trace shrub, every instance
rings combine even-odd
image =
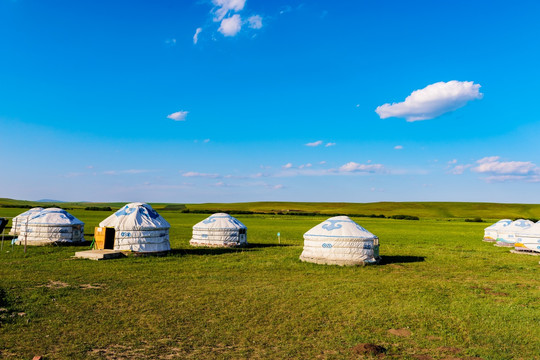
[[[407,220],[419,220],[419,217],[415,216],[407,215],[393,215],[388,218],[394,219]]]
[[[478,223],[485,222],[479,217],[475,217],[471,219],[468,218],[463,221],[467,222],[480,222]]]
[[[105,207],[89,206],[91,207],[87,207],[83,210],[96,211],[112,211],[112,208],[110,207]]]

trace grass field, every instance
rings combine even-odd
[[[80,247],[30,247],[26,256],[21,248],[4,245],[0,261],[0,358],[27,360],[38,354],[48,359],[168,359],[177,358],[200,359],[286,359],[343,359],[364,358],[351,349],[359,343],[374,343],[387,348],[386,358],[407,359],[540,359],[540,289],[538,257],[514,254],[481,241],[485,224],[442,220],[452,216],[497,218],[498,212],[468,214],[440,208],[442,216],[427,216],[397,209],[396,213],[422,216],[420,221],[362,218],[354,219],[380,237],[382,265],[366,267],[339,267],[302,263],[297,259],[302,251],[303,233],[327,217],[256,215],[237,216],[248,228],[248,237],[251,247],[243,250],[192,248],[189,244],[191,226],[208,215],[159,210],[171,224],[171,255],[163,257],[133,257],[101,262],[71,258]],[[69,211],[85,222],[87,233],[111,212],[75,210]],[[521,216],[539,216],[538,207],[532,205],[516,206],[513,210]],[[2,208],[0,216],[15,216],[22,209]],[[282,246],[277,246],[277,231],[282,234]],[[291,204],[296,209],[305,205]]]

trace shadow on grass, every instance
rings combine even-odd
[[[425,261],[425,257],[421,256],[407,256],[397,255],[395,256],[382,256],[381,260],[379,264],[380,265],[386,265],[393,264],[406,263],[423,262]]]
[[[173,256],[194,255],[218,255],[230,253],[235,253],[247,251],[254,251],[257,249],[241,248],[222,248],[202,247],[199,248],[175,249],[170,249],[172,250],[168,253]]]
[[[278,247],[285,247],[294,246],[290,244],[275,244],[257,243],[248,243],[247,247],[246,247],[247,249],[254,248],[259,248]]]
[[[90,247],[90,246],[92,243],[92,241],[86,241],[86,240],[82,242],[56,242],[51,244],[52,246],[69,247]]]

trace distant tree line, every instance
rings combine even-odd
[[[45,204],[35,205],[20,205],[6,204],[2,204],[0,207],[5,208],[11,208],[30,209],[35,207],[50,208],[59,208],[65,210],[72,210],[73,208],[64,207],[53,204],[49,204],[43,205]]]
[[[486,222],[480,217],[476,217],[472,218],[467,218],[463,221],[468,222],[479,222],[477,223]],[[531,218],[520,217],[512,219],[515,220],[521,219],[529,220],[533,222],[538,222],[538,219],[536,218]]]
[[[96,211],[112,211],[112,208],[107,206],[108,207],[89,206],[91,207],[87,207],[83,210]]]
[[[278,211],[260,212],[244,210],[222,210],[190,209],[185,209],[180,212],[182,213],[205,214],[212,214],[221,212],[236,215],[250,215],[254,214],[261,215],[283,215],[306,216],[337,216],[344,215],[341,213],[326,213],[322,214],[317,212],[308,212]],[[415,216],[407,215],[396,215],[386,216],[382,214],[348,214],[348,216],[353,217],[376,218],[401,219],[399,220],[419,220],[419,217]]]

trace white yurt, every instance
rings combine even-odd
[[[516,237],[515,250],[519,251],[532,252],[540,252],[540,221],[539,221],[527,229],[516,233]]]
[[[502,219],[484,229],[484,236],[483,241],[490,242],[496,242],[497,240],[498,235],[498,231],[506,227],[512,223],[512,220],[508,219]]]
[[[12,219],[12,226],[9,235],[18,235],[20,232],[21,225],[22,226],[26,225],[26,222],[34,215],[35,215],[43,210],[43,208],[41,207],[36,207],[28,210],[20,214]]]
[[[115,229],[114,246],[114,250],[128,251],[146,253],[170,251],[169,232],[170,224],[149,205],[145,203],[135,202],[126,205],[100,223],[99,227],[112,227]]]
[[[513,247],[516,241],[516,234],[524,231],[530,228],[534,223],[529,220],[519,219],[514,221],[510,224],[505,227],[498,230],[498,234],[497,241],[495,245],[500,246],[508,246]]]
[[[55,243],[74,243],[84,241],[84,223],[69,213],[65,210],[58,208],[48,208],[36,213],[28,220],[27,225],[20,226],[18,238],[15,242],[17,244],[38,245],[43,245]]]
[[[350,265],[358,265],[373,264],[379,262],[379,244],[378,237],[362,227],[352,220],[347,216],[339,216],[330,218],[314,227],[304,234],[304,248],[299,260],[321,264]]]
[[[237,219],[225,213],[216,213],[193,226],[193,234],[189,244],[196,246],[221,247],[232,247],[247,246],[247,227]]]

